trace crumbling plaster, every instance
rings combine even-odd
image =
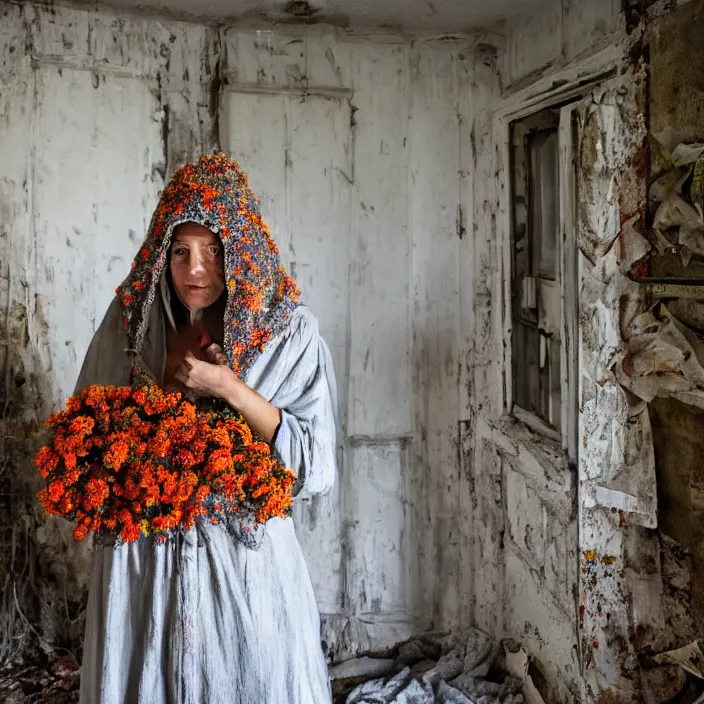
[[[655,458],[647,406],[620,386],[613,368],[625,353],[629,323],[646,305],[642,289],[627,276],[646,251],[646,74],[637,6],[624,16],[616,0],[561,1],[525,22],[508,22],[505,41],[410,42],[401,38],[345,41],[338,30],[315,28],[268,32],[233,29],[222,38],[214,28],[67,9],[0,4],[0,146],[0,244],[7,267],[0,274],[4,376],[2,450],[5,468],[3,546],[20,546],[5,567],[22,595],[26,592],[46,638],[66,642],[80,638],[80,597],[69,608],[71,619],[57,613],[64,593],[79,594],[85,585],[85,565],[57,526],[40,523],[32,506],[28,464],[41,418],[69,392],[80,356],[142,234],[159,190],[175,165],[218,144],[238,154],[260,187],[267,216],[282,232],[287,265],[295,265],[330,334],[337,365],[353,383],[343,390],[340,493],[299,513],[318,590],[327,606],[326,645],[334,657],[345,657],[416,628],[473,622],[495,635],[521,638],[530,652],[549,701],[633,700],[642,695],[641,656],[667,645],[663,612],[655,608],[668,582],[687,581],[685,553],[662,549],[657,529]],[[570,296],[580,298],[580,356],[578,449],[548,438],[509,414],[507,257],[510,229],[507,138],[509,121],[565,99],[578,100],[578,266]],[[365,542],[361,515],[372,504],[380,521],[391,520],[398,545]],[[29,589],[20,553],[41,564],[38,576],[48,608],[41,612]],[[301,190],[311,177],[327,195],[314,207]],[[338,309],[326,294],[332,285],[356,304]],[[398,630],[384,632],[387,606],[403,614]],[[374,556],[379,549],[396,560],[389,580]],[[266,113],[253,111],[244,130],[238,122],[257,101],[266,101]],[[280,144],[265,140],[281,123],[287,125]],[[392,299],[394,316],[384,317],[377,301]],[[320,543],[321,527],[331,528],[329,542]],[[20,618],[9,625],[27,633]]]
[[[658,537],[655,455],[647,403],[625,390],[619,364],[627,353],[631,322],[649,307],[648,289],[632,281],[652,248],[646,204],[649,177],[648,119],[654,96],[648,94],[649,30],[658,36],[660,18],[672,37],[676,24],[665,6],[633,7],[624,16],[616,4],[588,3],[593,24],[577,17],[570,3],[558,3],[528,24],[509,27],[502,75],[495,78],[492,106],[472,130],[475,153],[475,259],[482,265],[475,277],[476,336],[474,355],[476,409],[473,462],[474,616],[479,626],[506,636],[520,632],[544,676],[550,701],[638,701],[650,694],[670,697],[679,680],[673,670],[649,669],[648,656],[672,645],[672,614],[684,615],[688,607],[661,598],[674,574],[682,578],[682,553]],[[506,414],[510,407],[509,315],[510,219],[507,136],[510,120],[573,99],[577,121],[574,157],[578,175],[575,205],[578,267],[568,280],[579,285],[579,336],[567,341],[579,345],[579,451],[571,454],[566,437],[561,445]],[[680,10],[680,21],[697,14],[687,5]],[[672,62],[672,55],[657,56],[661,66]],[[677,645],[691,632],[684,626]],[[681,115],[684,125],[692,110]]]

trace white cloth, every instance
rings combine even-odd
[[[255,551],[234,540],[223,526],[203,525],[174,542],[158,546],[149,536],[119,547],[96,547],[87,613],[80,697],[80,704],[321,704],[331,702],[329,679],[321,647],[319,617],[309,576],[291,519],[269,520],[261,546]],[[335,427],[336,385],[329,350],[319,336],[317,321],[307,308],[297,308],[285,332],[270,342],[247,374],[247,383],[282,410],[282,424],[275,443],[284,463],[298,474],[299,497],[326,492],[335,478]],[[102,383],[86,377],[85,369],[93,369],[88,358],[82,374],[82,383]],[[93,354],[100,352],[100,331],[96,336]],[[111,327],[109,312],[103,327]]]
[[[493,665],[498,665],[496,658],[500,648],[491,636],[475,628],[448,634],[430,634],[418,637],[400,646],[395,664],[396,675],[374,679],[361,684],[349,693],[345,704],[524,704],[526,673],[518,678],[504,667],[495,667],[493,681],[484,680]],[[527,701],[542,701],[542,698]]]

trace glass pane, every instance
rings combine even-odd
[[[529,183],[529,166],[526,129],[520,122],[512,126],[512,185],[513,201],[512,205],[513,225],[512,272],[512,302],[514,314],[520,317],[523,322],[531,322],[537,324],[537,312],[534,308],[530,309],[523,308],[522,288],[524,279],[532,276],[532,250],[530,236],[529,213],[530,194]]]
[[[523,409],[542,416],[540,405],[540,334],[535,326],[514,319],[512,335],[512,351],[514,390],[514,402]]]
[[[531,204],[530,213],[533,259],[532,265],[534,275],[554,281],[558,279],[559,204],[558,153],[558,143],[557,132],[551,130],[534,133],[529,141],[530,181]]]
[[[560,341],[552,337],[549,342],[550,350],[550,415],[549,422],[555,429],[560,430],[562,425],[561,387],[561,346]]]

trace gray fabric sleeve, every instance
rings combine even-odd
[[[296,492],[298,498],[327,493],[334,483],[336,472],[336,382],[329,350],[319,335],[317,321],[307,310],[298,316],[297,323],[285,343],[282,357],[290,364],[283,387],[272,399],[272,403],[280,408],[282,417],[274,445],[283,462],[297,475]]]
[[[120,312],[120,307],[118,299],[114,298],[91,341],[75,386],[74,394],[78,394],[91,384],[123,386],[130,383],[132,360],[132,355],[127,351],[129,346],[127,335],[123,327]]]

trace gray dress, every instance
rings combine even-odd
[[[161,546],[148,537],[115,548],[96,546],[87,615],[79,704],[320,704],[331,701],[328,674],[321,647],[319,617],[309,576],[291,519],[271,519],[257,550],[246,547],[222,526],[205,525]],[[327,492],[334,481],[336,384],[328,348],[319,336],[317,320],[306,307],[296,308],[286,330],[269,344],[248,372],[245,382],[282,411],[282,423],[274,444],[285,464],[297,473],[298,497]],[[77,386],[77,391],[92,383],[127,385],[131,363],[117,305],[113,303],[91,344]],[[153,370],[163,370],[166,348],[162,304],[153,304],[144,355]]]

